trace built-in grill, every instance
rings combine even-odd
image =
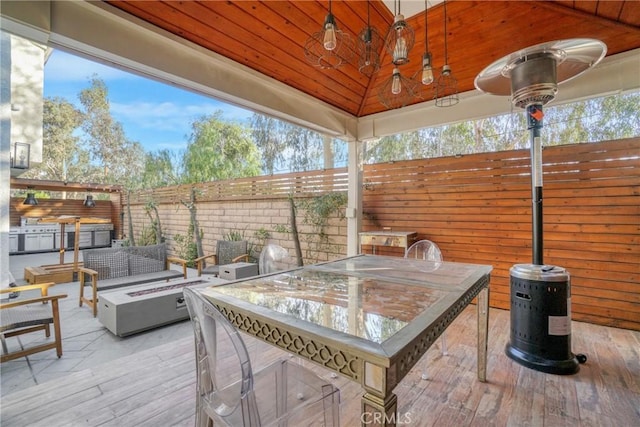
[[[75,229],[67,227],[65,231],[65,235],[61,237],[61,225],[56,223],[38,224],[39,218],[34,218],[22,217],[20,226],[12,226],[10,229],[10,253],[30,253],[51,251],[59,249],[61,241],[64,242],[65,249],[73,249],[75,241]],[[113,224],[81,224],[80,229],[79,244],[79,248],[100,247],[110,246]]]

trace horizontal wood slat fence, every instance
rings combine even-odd
[[[419,237],[437,242],[446,260],[494,265],[491,283],[491,306],[508,309],[510,305],[510,268],[513,264],[532,263],[530,150],[513,151],[371,165],[364,169],[364,212],[368,215],[363,227],[367,230],[390,227],[394,230],[417,231]],[[543,149],[544,263],[565,267],[571,276],[571,303],[573,319],[640,330],[640,166],[640,138],[608,142],[550,147]]]
[[[327,170],[254,177],[168,187],[141,191],[131,195],[131,204],[144,203],[151,199],[158,203],[176,203],[187,199],[193,186],[197,191],[197,200],[201,202],[237,200],[272,199],[288,198],[292,193],[296,197],[310,197],[334,191],[347,191],[348,185],[347,168],[339,168]]]
[[[417,231],[418,237],[433,240],[439,245],[446,260],[492,265],[491,306],[509,309],[509,269],[513,264],[532,263],[531,226],[531,191],[529,150],[512,151],[366,165],[363,174],[363,232],[388,227],[397,231]],[[611,326],[640,330],[640,155],[640,137],[608,142],[549,147],[543,149],[544,195],[544,263],[565,268],[571,275],[571,306],[573,319]],[[347,169],[342,169],[288,174],[198,184],[198,217],[210,222],[215,215],[227,216],[234,202],[245,223],[236,222],[236,227],[247,226],[252,230],[287,223],[287,199],[291,193],[296,197],[310,197],[332,191],[347,191]],[[132,210],[138,211],[133,224],[144,218],[141,205],[152,199],[159,205],[166,205],[161,211],[176,214],[176,209],[168,207],[187,199],[191,186],[179,186],[140,192],[131,197]],[[337,242],[338,250],[327,257],[346,253],[346,227],[343,221],[332,221],[328,234]],[[402,256],[402,251],[396,248],[378,248],[377,253]],[[189,213],[183,208],[180,234],[185,232]],[[263,213],[270,209],[274,211],[269,218]],[[370,252],[372,248],[364,246],[363,251]]]

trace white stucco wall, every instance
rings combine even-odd
[[[10,144],[10,117],[11,113],[10,102],[10,68],[11,64],[10,51],[10,37],[6,34],[0,31],[0,287],[7,287],[9,278],[6,273],[9,269],[9,213],[10,191],[9,183],[10,177],[10,158],[9,154]]]
[[[44,62],[46,47],[35,42],[19,37],[11,36],[11,147],[12,151],[16,142],[30,144],[30,162],[42,163],[43,125],[42,127],[43,109]]]
[[[10,180],[11,176],[17,176],[25,170],[19,169],[11,169],[10,164],[16,142],[29,143],[30,165],[42,162],[43,132],[43,100],[45,45],[4,32],[0,32],[0,189],[0,286],[7,286],[9,281],[9,225]]]

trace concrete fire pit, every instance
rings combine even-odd
[[[100,322],[114,334],[122,337],[182,320],[188,319],[189,315],[183,297],[183,290],[185,286],[205,287],[220,284],[227,283],[227,280],[213,277],[199,278],[166,282],[167,281],[155,282],[108,291],[104,291],[98,294],[99,305],[98,316]]]

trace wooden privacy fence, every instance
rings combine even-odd
[[[298,197],[308,197],[334,191],[347,191],[348,183],[347,168],[339,168],[327,170],[253,177],[167,187],[140,191],[131,195],[131,203],[145,203],[152,198],[157,203],[176,203],[182,200],[188,200],[191,188],[195,188],[197,192],[197,200],[201,202],[237,200],[272,199],[285,199],[291,195]]]
[[[416,231],[419,238],[428,238],[439,245],[446,260],[492,265],[491,306],[509,309],[509,269],[514,264],[532,262],[530,157],[529,150],[512,151],[366,165],[363,174],[363,231],[389,227],[398,231]],[[571,303],[573,319],[606,325],[640,330],[640,142],[640,138],[606,142],[550,147],[543,149],[544,193],[544,263],[565,268],[571,275]],[[347,170],[343,168],[324,171],[307,172],[198,184],[198,217],[209,234],[207,241],[212,244],[211,231],[234,227],[252,232],[262,227],[272,230],[275,224],[286,225],[288,220],[287,197],[309,197],[332,191],[347,191]],[[185,233],[189,218],[186,209],[175,209],[180,200],[187,200],[191,185],[145,191],[133,195],[134,223],[145,220],[141,205],[152,199],[171,222],[164,229],[169,233]],[[333,220],[326,232],[338,244],[332,253],[322,254],[325,260],[346,253],[346,229],[344,221]],[[391,248],[378,248],[378,252],[402,256],[402,252]],[[292,249],[287,235],[279,234],[279,242]],[[314,233],[302,225],[301,233]]]
[[[528,149],[513,151],[370,165],[364,169],[364,212],[368,215],[363,228],[367,230],[390,227],[394,230],[417,231],[418,237],[433,240],[440,246],[445,260],[493,265],[491,284],[491,306],[508,309],[510,305],[509,288],[509,269],[514,264],[532,262],[530,157]],[[571,304],[573,319],[614,326],[640,330],[640,161],[640,138],[607,142],[548,147],[543,152],[544,263],[564,267],[571,275]]]

